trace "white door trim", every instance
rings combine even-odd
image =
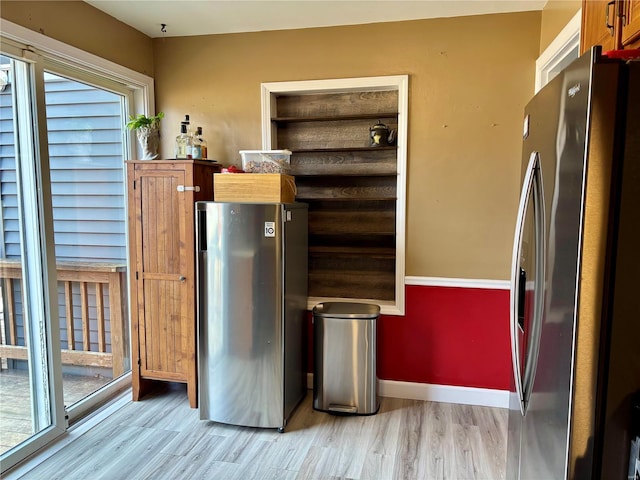
[[[550,74],[557,65],[565,59],[568,54],[580,45],[580,32],[582,11],[580,8],[578,11],[558,35],[545,50],[536,61],[535,94],[549,81]]]

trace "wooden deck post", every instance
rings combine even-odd
[[[123,267],[117,271],[109,273],[109,297],[111,332],[111,347],[113,358],[113,362],[112,367],[114,378],[121,375],[125,372],[125,361],[127,351],[125,337],[125,321],[127,309],[127,305],[123,298],[122,293],[123,285],[126,285],[126,268]]]

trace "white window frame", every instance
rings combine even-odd
[[[556,68],[572,51],[580,46],[580,35],[582,12],[581,8],[572,18],[545,50],[536,61],[535,92],[536,93],[549,82],[551,74]]]
[[[405,315],[405,254],[406,222],[406,175],[407,153],[408,109],[408,75],[397,75],[336,79],[263,83],[261,87],[262,122],[262,149],[272,149],[272,140],[275,130],[271,120],[272,112],[275,108],[275,99],[278,94],[315,93],[343,93],[353,91],[368,91],[393,90],[398,91],[397,165],[396,204],[396,236],[395,301],[369,300],[381,306],[381,313],[393,315]],[[332,298],[308,297],[308,308],[312,309],[316,304],[322,301],[344,301],[344,298]],[[370,299],[358,299],[366,302]]]

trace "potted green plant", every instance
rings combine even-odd
[[[158,158],[159,138],[159,125],[164,115],[163,111],[157,114],[149,117],[143,114],[129,115],[129,121],[126,125],[129,129],[135,131],[143,152],[142,160],[152,160]]]

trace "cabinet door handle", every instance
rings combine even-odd
[[[616,2],[617,1],[613,0],[606,4],[605,17],[605,21],[607,29],[609,29],[610,34],[613,38],[614,34],[614,26],[609,24],[609,16],[610,8],[611,6],[615,6]]]
[[[196,192],[200,192],[200,187],[198,186],[191,186],[178,185],[177,187],[177,191],[179,192],[192,191]]]
[[[179,278],[178,278],[180,282],[184,282],[186,279],[186,277],[184,276],[179,276]]]
[[[623,25],[626,26],[629,24],[628,18],[628,14],[629,10],[631,7],[630,2],[619,2],[617,10],[616,15],[622,18]]]

